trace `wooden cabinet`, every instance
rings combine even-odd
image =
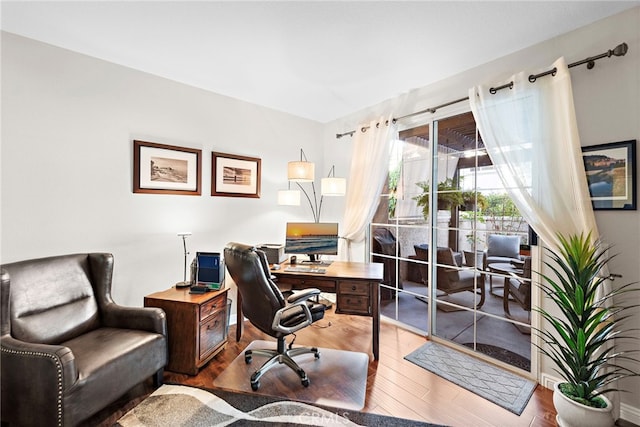
[[[165,311],[167,318],[169,354],[167,370],[192,375],[196,375],[201,367],[211,360],[216,354],[224,348],[227,342],[227,288],[202,294],[189,294],[189,288],[179,289],[174,287],[167,290],[149,295],[144,298],[144,307],[159,307]]]

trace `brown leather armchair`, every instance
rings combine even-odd
[[[166,318],[162,309],[125,307],[115,304],[111,297],[113,255],[104,253],[66,255],[23,261],[2,265],[1,288],[1,333],[0,342],[2,423],[19,426],[73,426],[92,416],[144,380],[153,376],[156,385],[161,385],[163,369],[167,361]]]

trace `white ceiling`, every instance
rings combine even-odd
[[[530,2],[448,1],[334,1],[225,1],[167,2],[145,1],[99,1],[43,2],[2,0],[1,29],[211,91],[321,122],[327,122],[408,91],[434,82],[640,4],[640,1],[534,1]]]

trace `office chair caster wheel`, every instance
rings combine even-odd
[[[246,364],[250,364],[252,361],[252,355],[250,354],[246,354],[245,352],[245,362]]]
[[[301,381],[301,382],[304,387],[308,387],[310,384],[310,382],[308,378],[306,378]]]
[[[258,381],[253,382],[252,380],[251,385],[251,387],[253,391],[257,391],[258,390],[260,386],[260,382]]]

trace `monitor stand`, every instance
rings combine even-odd
[[[324,261],[320,260],[318,255],[316,254],[308,254],[309,260],[304,260],[299,262],[302,264],[311,265],[323,266],[327,266],[331,265],[332,261]]]

